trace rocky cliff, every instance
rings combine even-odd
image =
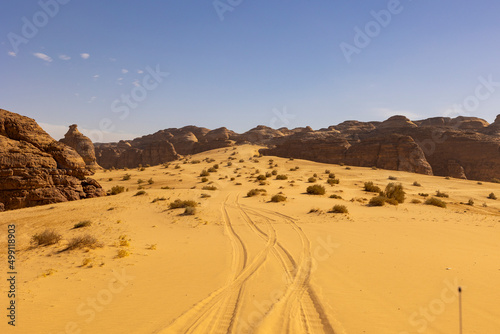
[[[448,176],[489,181],[500,178],[500,116],[491,124],[477,117],[438,117],[412,121],[404,116],[394,116],[382,122],[370,122],[348,121],[315,131],[309,127],[290,129],[285,128],[275,129],[260,125],[242,134],[223,128],[213,130],[192,126],[188,126],[178,129],[167,129],[129,141],[105,144],[95,144],[97,162],[103,167],[135,167],[139,164],[156,164],[177,159],[182,155],[189,155],[212,149],[247,143],[264,145],[268,147],[261,150],[261,154],[298,158],[327,163],[344,163],[349,165],[375,167],[386,169],[407,171],[430,175]]]
[[[106,194],[96,181],[88,177],[92,174],[86,167],[84,160],[74,149],[53,139],[32,119],[0,109],[0,210],[6,210],[101,196]]]
[[[68,132],[65,134],[64,138],[60,139],[59,141],[69,146],[75,150],[83,159],[86,164],[87,168],[94,170],[101,167],[97,164],[94,146],[91,140],[87,137],[82,134],[78,129],[76,124],[72,124],[69,128]]]

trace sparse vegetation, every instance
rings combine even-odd
[[[472,206],[473,206],[475,202],[474,201],[473,199],[469,199],[467,205]]]
[[[496,200],[498,198],[496,196],[493,192],[488,195],[488,199]]]
[[[436,191],[436,197],[445,198],[449,198],[449,195],[447,193],[441,192],[439,191],[440,190]]]
[[[327,183],[331,185],[332,186],[336,184],[339,184],[340,182],[340,180],[338,179],[333,178],[329,178],[327,181]]]
[[[430,195],[427,193],[420,193],[418,195],[423,197],[427,197]]]
[[[124,181],[129,180],[131,179],[131,175],[127,173],[128,174],[125,174],[122,178],[122,180],[126,180]]]
[[[199,196],[202,198],[208,198],[212,196],[209,194],[203,193]]]
[[[288,176],[283,174],[278,175],[276,176],[276,180],[287,180],[288,178]]]
[[[309,183],[314,183],[318,180],[314,177],[309,177],[308,180]]]
[[[342,197],[338,195],[334,194],[333,194],[329,196],[329,198],[336,199],[342,199]]]
[[[346,206],[344,205],[335,205],[332,210],[333,213],[346,213],[347,215],[348,211],[348,210]]]
[[[90,220],[86,220],[75,224],[73,228],[76,229],[81,228],[88,227],[92,225],[92,222]]]
[[[196,213],[196,208],[191,206],[187,206],[189,207],[186,207],[184,212],[183,215],[195,215]]]
[[[428,199],[424,202],[427,205],[431,205],[443,208],[447,208],[445,207],[447,206],[445,202],[437,198],[433,197],[432,197]]]
[[[251,189],[251,190],[247,192],[247,197],[251,197],[256,196],[261,194],[265,194],[267,191],[264,189]]]
[[[102,247],[102,246],[94,236],[87,234],[86,235],[80,236],[75,237],[70,240],[67,246],[64,250],[70,250],[84,248],[86,247],[91,248]]]
[[[173,202],[169,203],[169,208],[172,209],[180,208],[195,207],[197,206],[197,202],[196,202],[192,200],[183,200],[177,199]]]
[[[211,186],[207,185],[207,186],[202,187],[202,190],[214,191],[218,189],[217,188],[216,186]]]
[[[262,174],[257,176],[257,180],[262,181],[266,180],[268,178],[264,175]]]
[[[364,183],[364,190],[368,192],[380,193],[382,190],[371,181]]]
[[[388,179],[391,180],[397,180],[397,177],[391,176],[389,176]]]
[[[146,194],[146,191],[142,190],[138,191],[134,196],[141,196]]]
[[[208,178],[207,177],[203,177],[201,180],[202,183],[208,182]]]
[[[317,195],[324,195],[325,193],[325,189],[323,186],[319,185],[314,185],[307,187],[306,191],[308,194]]]
[[[383,206],[385,203],[387,199],[385,196],[374,196],[376,197],[372,197],[369,202],[369,206]]]
[[[210,175],[210,173],[206,170],[204,170],[200,173],[200,177],[205,177]]]
[[[273,196],[272,195],[271,202],[281,202],[286,201],[287,197],[285,195],[281,194],[277,194]]]
[[[120,186],[116,185],[118,186],[114,186],[109,190],[107,191],[107,195],[116,195],[125,191],[125,188],[122,186]]]
[[[415,181],[414,181],[412,185],[415,186],[420,187],[421,185],[419,182]]]
[[[128,251],[124,249],[120,249],[119,251],[118,249],[117,256],[118,258],[122,258],[127,257],[130,255],[129,251]]]
[[[52,229],[47,229],[42,232],[38,234],[33,235],[31,239],[31,242],[36,246],[46,246],[55,244],[59,242],[62,238],[62,236],[54,230]]]
[[[422,201],[418,199],[412,199],[411,202],[413,204],[418,204],[422,203]]]
[[[166,201],[166,198],[164,197],[158,197],[154,199],[153,199],[152,203],[155,203],[159,201]]]
[[[403,203],[405,199],[405,193],[402,184],[389,183],[386,187],[384,194],[388,199],[393,199],[399,203]],[[393,204],[389,200],[388,203]]]
[[[151,185],[154,184],[154,181],[151,177],[147,182],[149,182],[147,183]]]

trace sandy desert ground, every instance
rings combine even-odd
[[[258,147],[249,145],[202,153],[168,165],[126,170],[99,171],[95,177],[107,191],[118,184],[129,190],[117,195],[0,213],[1,277],[6,273],[7,224],[16,224],[18,255],[17,326],[13,329],[2,315],[0,333],[121,333],[353,333],[405,334],[410,333],[459,333],[459,309],[458,286],[462,286],[463,333],[500,333],[500,201],[486,198],[493,192],[500,198],[500,184],[434,177],[401,172],[331,165],[272,157],[255,157]],[[363,186],[368,180],[383,188],[390,182],[402,182],[407,198],[403,204],[374,207],[366,205],[374,193],[364,192]],[[63,237],[57,244],[37,247],[30,245],[31,236],[52,228]],[[97,237],[102,247],[64,250],[71,238],[87,234]],[[419,193],[435,194],[437,190],[450,194],[445,209],[411,201],[424,199]],[[199,202],[194,215],[184,215],[184,209],[169,209],[169,204],[177,199]],[[326,195],[307,195],[308,179],[316,173],[317,183],[326,186]],[[256,177],[274,170],[289,177],[278,181],[274,174],[260,185]],[[215,165],[220,167],[208,177],[208,182],[201,182],[200,172]],[[2,309],[6,315],[7,282],[1,279]],[[335,174],[341,183],[329,186],[325,169]],[[281,191],[288,199],[284,202],[270,202],[271,197]],[[347,206],[348,214],[330,212],[336,204]],[[265,194],[247,198],[247,191],[266,188]],[[90,226],[75,229],[74,224],[89,220]],[[209,184],[217,190],[201,189]],[[146,194],[136,195],[141,186]]]

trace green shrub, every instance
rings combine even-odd
[[[333,213],[348,213],[348,210],[346,206],[344,205],[335,205],[332,210]]]
[[[33,235],[31,239],[31,242],[36,246],[46,246],[58,243],[62,238],[62,236],[54,230],[52,229],[47,229],[42,232],[38,234]]]
[[[287,197],[285,195],[281,194],[277,194],[271,197],[271,202],[281,202],[286,201]]]
[[[447,193],[441,192],[439,191],[440,190],[436,191],[436,197],[444,198],[448,198],[450,196]]]
[[[488,199],[496,200],[498,198],[496,196],[493,192],[489,194]]]
[[[116,195],[125,191],[125,188],[122,186],[114,186],[109,190],[108,190],[107,194],[110,195]]]
[[[364,183],[364,190],[368,192],[371,192],[380,193],[382,190],[371,181]]]
[[[181,208],[192,207],[196,207],[198,203],[192,200],[183,200],[177,199],[173,202],[169,203],[169,208],[172,209]]]
[[[402,184],[389,183],[386,187],[384,194],[388,199],[393,199],[397,201],[399,203],[403,203],[405,199],[405,192],[404,192]]]
[[[86,220],[75,224],[73,228],[76,229],[86,227],[88,227],[92,225],[92,222],[90,220]]]
[[[325,189],[323,186],[319,185],[314,185],[307,187],[306,191],[308,194],[317,195],[324,195],[325,193]]]
[[[447,206],[445,202],[437,198],[433,197],[432,197],[428,199],[424,202],[427,205],[431,205],[443,208],[447,208],[445,207]]]

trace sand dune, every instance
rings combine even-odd
[[[1,333],[337,333],[458,333],[458,285],[463,286],[463,333],[497,333],[500,329],[500,263],[500,224],[500,200],[487,199],[490,193],[500,194],[500,184],[434,177],[401,172],[332,165],[270,157],[254,157],[259,147],[248,145],[205,152],[168,165],[126,170],[101,171],[94,176],[107,191],[118,184],[129,190],[118,195],[0,213],[0,249],[6,249],[7,224],[16,224],[18,248],[18,318],[15,330],[3,320],[0,326]],[[383,189],[390,181],[403,184],[407,198],[403,204],[371,207],[366,204],[374,194],[363,191],[363,183],[371,180]],[[63,236],[56,245],[32,247],[30,237],[48,228]],[[86,234],[96,236],[102,247],[64,250],[71,239]],[[410,201],[424,198],[419,193],[435,194],[437,190],[448,193],[446,209]],[[183,215],[184,209],[169,209],[168,204],[177,199],[199,202],[194,215]],[[313,174],[317,174],[315,183],[326,186],[326,195],[307,195],[305,191]],[[273,174],[260,184],[255,177],[275,169],[288,180],[277,180]],[[201,182],[200,171],[219,164],[205,182]],[[341,181],[338,185],[327,185],[327,169]],[[335,204],[345,205],[349,213],[339,214],[330,212]],[[256,188],[266,189],[265,194],[247,198],[247,191]],[[270,202],[271,196],[281,192],[288,198],[283,202]],[[74,229],[74,224],[88,220],[91,226]],[[6,296],[7,284],[1,280],[2,296]],[[6,263],[5,252],[1,252],[0,261]],[[211,183],[215,190],[201,189]],[[124,174],[130,174],[130,180],[123,180]],[[422,186],[412,186],[415,180]],[[146,194],[135,195],[142,189]],[[329,198],[334,194],[343,198]]]

